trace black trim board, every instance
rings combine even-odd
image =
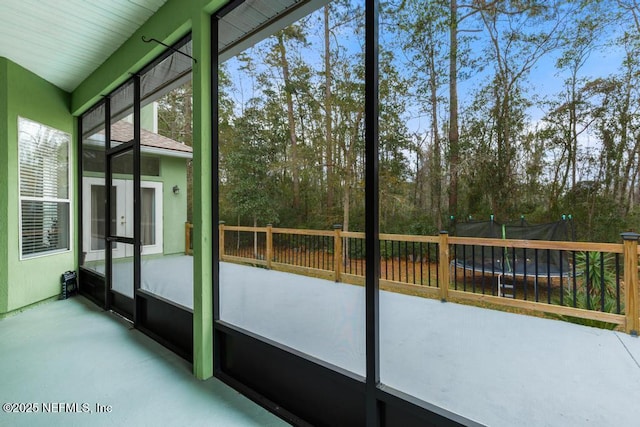
[[[97,273],[97,272],[81,267],[79,269],[79,286],[80,294],[86,297],[101,308],[105,308],[105,293],[106,281],[104,275]]]
[[[220,369],[215,375],[222,380],[235,379],[231,385],[237,388],[238,382],[245,386],[240,391],[252,390],[247,395],[261,405],[295,425],[336,426],[340,425],[365,426],[365,384],[354,375],[349,376],[304,357],[267,340],[258,338],[218,321],[215,326],[221,359]]]
[[[413,396],[383,385],[378,385],[376,392],[376,398],[382,408],[381,415],[381,425],[394,426],[396,425],[406,427],[417,426],[415,427],[430,426],[444,427],[451,426],[467,426],[480,427],[482,424],[477,423],[452,412],[420,400]]]
[[[220,367],[214,375],[252,400],[292,424],[303,426],[309,425],[322,426],[368,426],[366,415],[366,384],[364,378],[247,331],[220,321],[214,325],[221,356]],[[374,397],[380,418],[380,426],[478,426],[482,425],[458,415],[386,386],[378,384]]]
[[[143,290],[136,291],[140,311],[137,328],[142,332],[180,356],[191,364],[193,360],[193,314],[191,310]],[[102,309],[106,309],[104,299],[105,279],[103,275],[81,267],[79,271],[79,285],[80,293]],[[133,300],[114,292],[110,292],[116,302],[112,310],[130,320],[133,306]]]
[[[138,319],[137,328],[177,354],[190,363],[193,361],[193,314],[191,310],[180,306],[165,299],[153,295],[143,290],[137,290],[136,297],[138,306],[137,321]]]
[[[111,303],[112,303],[110,309],[115,312],[129,320],[133,321],[134,303],[134,299],[130,298],[119,293],[114,291],[110,290],[109,295]]]

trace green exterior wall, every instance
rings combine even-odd
[[[162,222],[163,226],[163,255],[178,254],[184,254],[185,250],[185,223],[187,220],[187,177],[186,164],[189,159],[164,156],[160,156],[160,176],[151,176],[141,175],[141,181],[162,182],[163,186]],[[173,188],[176,184],[180,190],[178,195],[173,193]],[[118,178],[117,174],[113,177]]]
[[[158,111],[157,108],[157,104],[151,103],[142,107],[140,113],[141,130],[142,129],[157,133],[157,115]]]
[[[18,117],[23,117],[63,131],[73,135],[75,122],[70,112],[70,95],[9,60],[3,60],[0,65],[3,70],[3,99],[6,107],[0,107],[0,124],[4,120],[6,132],[0,139],[2,163],[8,166],[3,171],[7,183],[0,200],[0,206],[7,209],[0,223],[0,231],[6,231],[0,235],[0,246],[4,247],[0,253],[0,267],[6,262],[6,268],[0,268],[6,278],[0,288],[7,295],[0,295],[0,314],[7,313],[56,296],[60,294],[60,273],[76,268],[75,235],[75,220],[77,213],[74,208],[75,204],[75,184],[72,179],[70,191],[72,203],[71,208],[71,251],[20,260],[19,245],[20,226],[19,222],[18,163]],[[76,174],[76,155],[72,140],[70,165],[72,177]]]
[[[161,176],[163,183],[163,238],[164,254],[177,254],[185,252],[185,223],[187,220],[187,180],[186,165],[187,159],[171,157],[163,157],[161,160]],[[173,193],[173,186],[177,184],[180,190],[178,195]]]
[[[7,122],[8,114],[8,97],[7,93],[8,85],[8,60],[0,56],[0,183],[4,183],[8,182],[8,167],[4,167],[8,164],[8,126]],[[4,188],[0,188],[0,317],[7,312],[8,288],[8,249],[6,237],[8,233],[8,195]]]

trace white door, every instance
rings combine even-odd
[[[104,239],[106,228],[105,208],[106,196],[104,184],[104,180],[100,178],[83,178],[83,228],[91,232],[84,234],[83,247],[86,254],[85,261],[104,260],[106,243]],[[163,184],[159,182],[142,181],[141,186],[141,221],[142,255],[162,253],[163,243],[162,216]],[[112,179],[112,203],[111,209],[113,234],[118,236],[133,237],[133,204],[125,202],[133,200],[133,180]],[[132,245],[126,245],[114,242],[112,258],[132,257],[133,253]]]

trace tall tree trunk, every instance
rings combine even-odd
[[[500,100],[498,133],[497,137],[498,145],[498,157],[499,155],[498,169],[502,179],[497,182],[497,187],[495,193],[497,197],[496,203],[497,207],[493,212],[502,217],[506,217],[511,213],[510,211],[513,204],[513,199],[511,191],[513,190],[512,175],[512,170],[513,166],[511,150],[511,105],[510,90],[505,83],[502,88],[502,100]]]
[[[342,149],[345,167],[344,172],[343,206],[343,231],[349,231],[350,224],[349,222],[350,214],[351,190],[354,185],[354,177],[356,174],[356,143],[355,143],[360,125],[365,111],[359,111],[357,112],[349,147],[346,146],[346,141],[342,143]],[[343,261],[346,263],[348,259],[349,250],[347,238],[343,247]]]
[[[620,114],[621,130],[621,143],[618,149],[618,160],[616,170],[616,176],[618,177],[616,181],[616,189],[619,194],[619,200],[620,206],[625,214],[627,213],[628,201],[626,196],[627,188],[630,178],[630,170],[634,155],[634,149],[631,149],[630,144],[631,139],[630,135],[631,131],[630,126],[631,118],[631,76],[627,75],[628,82],[626,83],[622,114]],[[628,153],[627,165],[623,167],[624,153]]]
[[[325,74],[325,123],[326,145],[327,191],[327,214],[332,216],[334,204],[334,192],[335,184],[333,158],[333,152],[334,150],[332,132],[332,101],[331,84],[332,80],[330,54],[329,6],[328,4],[324,8],[324,38],[325,58],[324,62]]]
[[[432,120],[433,150],[432,155],[431,188],[432,210],[434,214],[438,230],[442,230],[442,206],[441,208],[442,190],[441,154],[438,117],[437,78],[437,73],[435,65],[436,58],[433,47],[428,47],[429,59],[428,58],[430,78],[429,79]]]
[[[449,157],[450,178],[449,189],[449,213],[453,215],[458,215],[458,177],[459,155],[458,105],[457,76],[457,56],[458,42],[457,37],[458,33],[457,24],[458,17],[457,4],[457,0],[450,0],[450,22],[449,26],[450,34],[449,77],[449,131],[448,135],[449,145]]]
[[[182,140],[186,145],[192,146],[192,85],[190,81],[186,87],[184,98],[184,118],[185,122],[184,133]]]
[[[577,118],[577,102],[578,102],[576,89],[577,83],[577,77],[576,72],[578,71],[574,69],[572,74],[571,87],[570,114],[571,138],[569,156],[569,162],[571,166],[571,172],[572,176],[571,181],[571,189],[575,188],[577,181],[577,153],[578,141]]]
[[[293,183],[293,208],[298,209],[300,205],[299,172],[297,154],[297,142],[292,91],[290,77],[289,65],[287,60],[283,34],[281,31],[278,35],[278,44],[282,69],[285,88],[287,107],[288,124],[290,137],[291,149],[291,164]]]
[[[351,170],[352,166],[348,163],[345,176],[345,183],[343,193],[343,231],[349,231],[350,204],[351,186],[352,175]],[[346,265],[348,258],[349,251],[348,242],[347,238],[343,243],[343,264]]]

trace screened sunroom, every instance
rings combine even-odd
[[[0,372],[5,379],[0,425],[85,423],[79,413],[91,414],[91,423],[263,425],[586,425],[633,425],[640,416],[634,397],[640,390],[640,306],[638,302],[638,173],[635,63],[638,6],[621,0],[607,10],[600,2],[462,2],[346,0],[125,0],[114,2],[63,0],[52,4],[9,0],[0,4],[0,246]],[[76,271],[79,293],[60,301],[60,275]]]

